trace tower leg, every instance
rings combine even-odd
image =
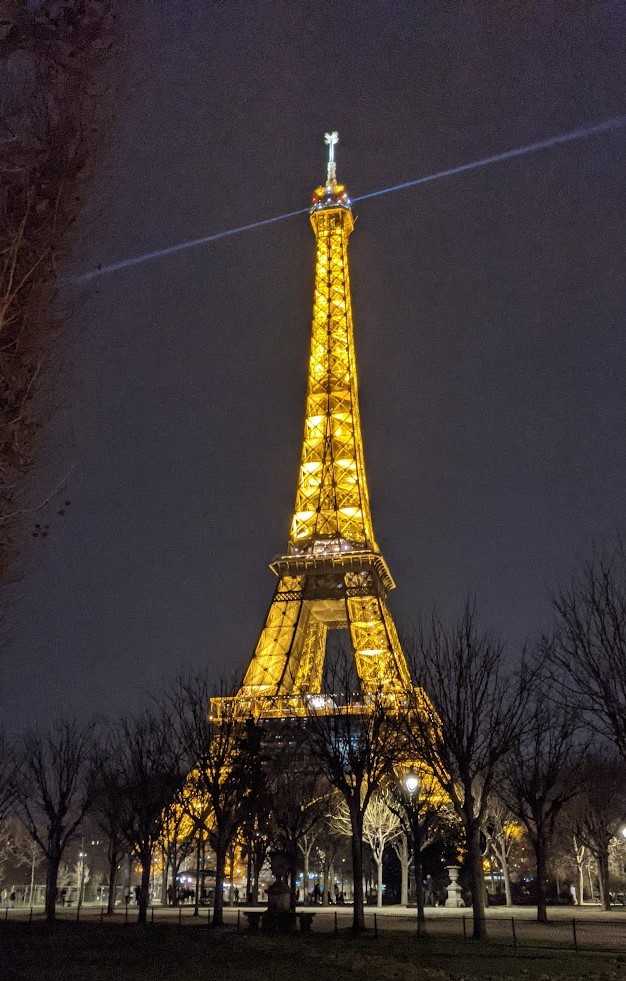
[[[393,620],[383,597],[378,595],[354,596],[349,595],[346,602],[350,631],[357,671],[364,691],[407,691],[411,686],[410,677],[404,656]]]

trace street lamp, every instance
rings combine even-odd
[[[413,774],[409,774],[405,779],[405,786],[409,794],[415,794],[419,786],[420,782],[418,777]]]
[[[405,800],[405,809],[410,825],[413,844],[413,854],[416,894],[418,929],[418,934],[421,930],[421,924],[425,922],[421,875],[421,848],[419,814],[420,807],[419,798],[421,783],[420,776],[410,771],[404,778]]]

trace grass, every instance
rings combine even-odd
[[[356,937],[348,931],[335,935],[268,937],[196,928],[179,930],[171,926],[155,927],[78,925],[65,922],[50,931],[42,924],[0,924],[0,978],[4,981],[135,981],[246,981],[315,981],[325,977],[372,981],[503,981],[514,978],[529,981],[590,981],[594,979],[626,981],[626,956],[578,954],[572,952],[495,950],[487,944],[419,940],[406,934],[386,935],[377,940],[370,934]]]

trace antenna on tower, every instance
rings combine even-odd
[[[334,148],[339,139],[339,135],[337,131],[333,131],[332,133],[324,133],[324,139],[329,148],[329,154],[327,168],[327,184],[332,185],[336,184],[336,165],[334,157]]]

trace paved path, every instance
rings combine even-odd
[[[585,904],[581,906],[548,906],[548,917],[550,921],[565,920],[569,922],[574,918],[582,920],[607,920],[626,921],[626,907],[619,905],[606,912],[597,904]],[[530,906],[503,907],[487,907],[485,914],[487,920],[503,920],[536,921],[537,913],[536,907]],[[386,905],[381,908],[367,905],[365,909],[366,918],[372,918],[375,913],[381,922],[391,920],[416,921],[416,908],[397,905]],[[156,904],[148,909],[148,917],[154,916],[154,921],[186,919],[196,919],[193,915],[193,906],[166,907]],[[425,912],[426,920],[435,923],[439,921],[472,919],[472,908],[451,909],[426,907]],[[298,911],[305,911],[334,919],[335,914],[342,920],[352,918],[352,909],[350,905],[317,906],[298,906]],[[239,911],[242,918],[246,910],[264,910],[264,904],[253,906],[223,907],[226,922],[235,922]],[[30,907],[17,906],[11,909],[0,909],[0,922],[5,919],[28,918],[30,914]],[[80,911],[80,919],[92,919],[103,915],[100,904],[83,904]],[[61,919],[76,919],[77,913],[76,907],[57,907],[57,914]],[[114,921],[127,917],[124,906],[116,905]],[[127,918],[129,922],[136,919],[137,907],[131,904],[128,908]],[[208,908],[201,905],[198,919],[206,921]],[[43,916],[43,907],[35,906],[32,915],[38,919]]]

